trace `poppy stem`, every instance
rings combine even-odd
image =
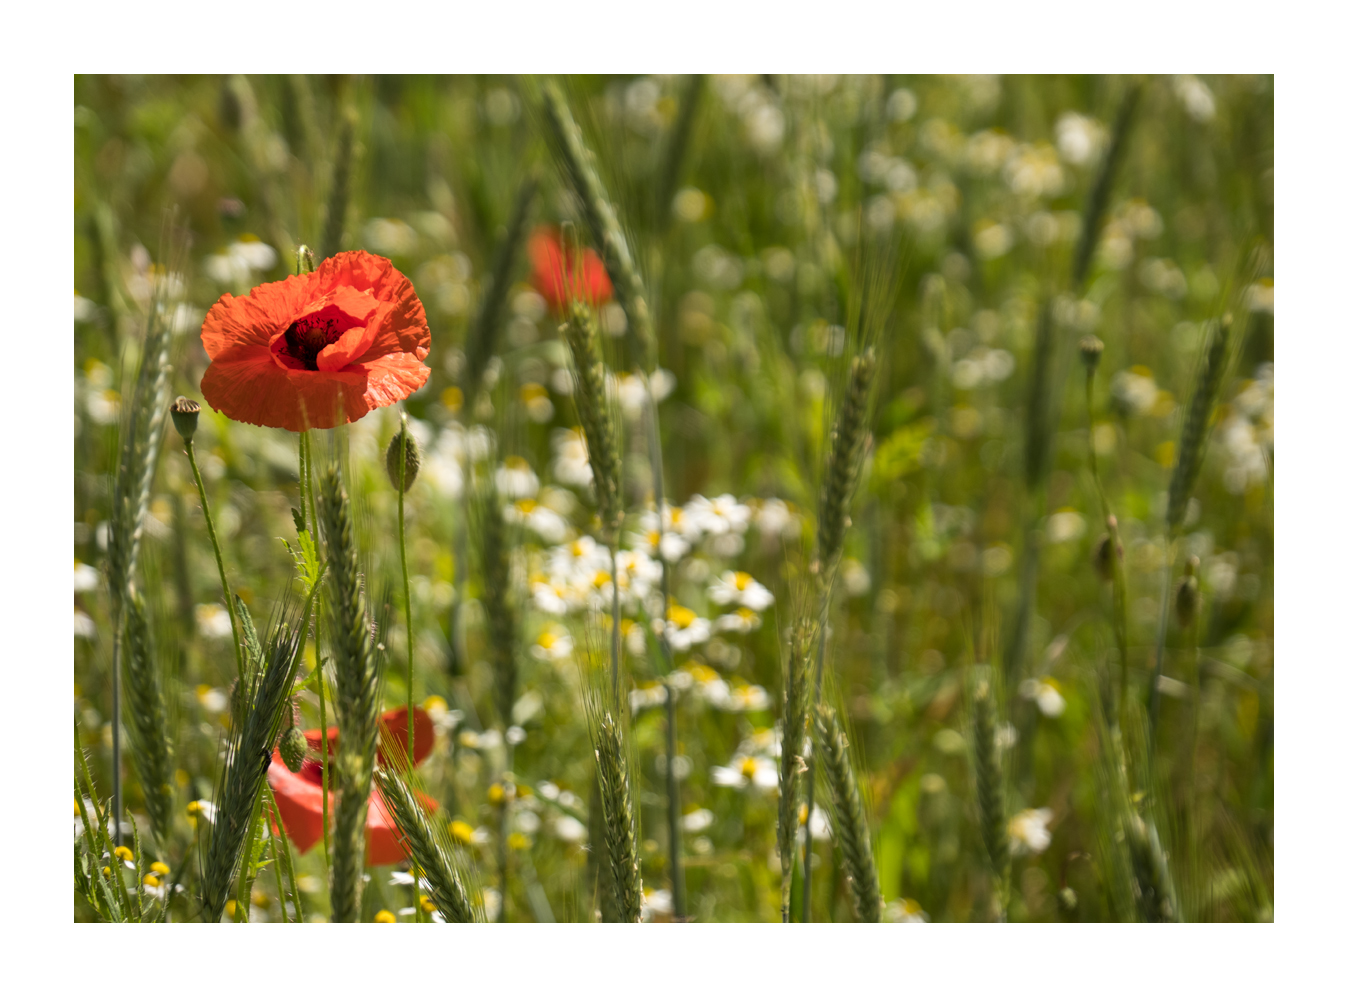
[[[405,530],[405,505],[408,439],[408,421],[405,410],[401,417],[400,450],[398,464],[398,534],[407,634],[407,754],[409,770],[415,765],[414,741],[415,736],[413,684],[414,666],[414,629],[411,602]],[[413,861],[413,898],[414,920],[422,920],[419,880]]]
[[[324,860],[326,866],[330,866],[329,789],[329,771],[330,752],[327,732],[325,682],[321,652],[321,612],[318,603],[321,599],[321,592],[315,595],[314,622],[315,652],[315,669],[318,673],[318,689],[322,759],[320,770],[321,775]],[[301,435],[303,478],[300,489],[308,494],[308,507],[315,524],[310,533],[316,540],[317,507],[314,498],[312,482],[312,442],[309,431],[305,430]]]
[[[238,677],[241,681],[245,674],[235,609],[232,596],[228,584],[221,550],[195,454],[194,444],[190,438],[185,441],[186,450],[201,504],[208,534],[213,550],[222,586],[222,593],[231,624],[232,643],[235,656]]]

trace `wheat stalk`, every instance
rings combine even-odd
[[[510,551],[506,525],[493,474],[482,475],[476,506],[476,521],[480,552],[483,584],[482,599],[489,639],[496,706],[502,733],[510,724],[518,677],[516,656],[517,644],[517,625],[515,608],[510,598]]]
[[[396,764],[392,766],[382,765],[375,770],[374,779],[379,793],[394,821],[413,862],[427,885],[427,896],[448,923],[470,923],[481,919],[470,900],[470,891],[460,870],[462,856],[450,841],[441,824],[435,823],[415,797],[413,787],[401,768]]]
[[[1072,271],[1072,286],[1079,289],[1084,281],[1096,248],[1111,190],[1123,157],[1126,142],[1141,92],[1140,85],[1131,85],[1125,92],[1115,116],[1108,148],[1091,189],[1079,239],[1075,252]]]
[[[616,212],[595,167],[593,155],[587,147],[559,86],[549,79],[543,87],[545,117],[566,173],[579,196],[584,219],[593,241],[599,246],[605,267],[613,282],[615,294],[627,315],[629,323],[629,346],[638,366],[649,369],[657,357],[657,345],[647,303],[644,282],[619,224]]]
[[[331,179],[326,216],[319,253],[320,258],[330,258],[339,251],[347,214],[354,157],[354,135],[356,116],[354,109],[348,107],[342,110],[336,148],[331,167]]]
[[[125,652],[122,663],[126,692],[127,722],[132,764],[138,773],[155,837],[161,842],[166,841],[172,826],[174,794],[173,783],[173,750],[163,689],[143,598],[134,590],[125,605]]]
[[[322,477],[319,510],[328,549],[330,640],[335,666],[336,692],[333,703],[341,732],[334,772],[337,798],[334,820],[331,900],[333,921],[359,920],[365,814],[371,783],[378,732],[378,691],[381,672],[374,649],[353,536],[349,499],[343,487],[339,470],[334,466]]]
[[[298,664],[301,639],[309,615],[306,609],[305,617],[295,629],[281,622],[273,631],[265,655],[267,663],[254,688],[249,690],[244,723],[230,744],[203,876],[203,917],[208,923],[219,920],[244,851],[245,836],[249,833],[282,721],[291,713],[290,696]]]
[[[830,786],[833,804],[832,811],[839,849],[857,920],[864,922],[879,922],[882,900],[864,807],[849,757],[848,742],[835,710],[821,702],[815,709],[816,747]]]
[[[567,322],[559,330],[569,346],[573,379],[573,399],[585,440],[590,464],[593,472],[596,503],[606,542],[615,550],[622,516],[620,469],[620,451],[617,428],[606,390],[604,365],[601,358],[593,315],[588,304],[572,298],[569,302]]]
[[[624,922],[637,922],[641,920],[642,894],[640,867],[637,852],[631,786],[622,730],[611,711],[606,711],[592,722],[594,746],[604,821],[603,833],[611,868],[619,919]]]
[[[537,172],[530,172],[518,191],[508,226],[494,256],[490,279],[486,285],[476,317],[465,343],[465,359],[463,383],[465,409],[470,413],[475,412],[475,402],[485,368],[496,351],[512,273],[524,242],[526,228],[538,185]]]
[[[801,620],[794,625],[788,635],[788,645],[783,680],[781,759],[778,810],[777,842],[782,874],[781,893],[781,913],[783,924],[789,921],[789,900],[796,841],[800,776],[807,770],[804,754],[805,733],[810,710],[811,676],[814,630],[811,620]]]
[[[844,535],[849,522],[848,508],[860,474],[864,455],[871,386],[876,370],[875,347],[869,347],[853,358],[841,406],[830,436],[831,443],[820,498],[816,569],[826,589],[841,553]]]
[[[1002,768],[996,741],[996,711],[989,679],[985,677],[975,679],[973,694],[973,722],[974,772],[981,833],[994,879],[1000,918],[1004,920],[1009,888],[1009,849],[1007,837]]]

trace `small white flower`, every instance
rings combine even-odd
[[[672,895],[668,889],[644,890],[641,916],[643,921],[651,921],[655,915],[669,915],[673,912]]]
[[[570,529],[565,519],[552,509],[531,498],[522,498],[505,506],[504,517],[507,522],[525,525],[546,542],[554,544],[562,542]]]
[[[1046,825],[1053,815],[1051,808],[1024,809],[1011,818],[1008,824],[1010,850],[1013,855],[1038,854],[1046,850],[1051,842],[1052,836]]]
[[[1055,128],[1056,142],[1063,159],[1069,163],[1079,166],[1091,164],[1098,158],[1108,140],[1108,132],[1100,122],[1090,117],[1074,112],[1067,112],[1058,119]]]
[[[871,582],[870,575],[866,568],[857,559],[847,558],[840,563],[840,575],[849,596],[858,597],[869,591]]]
[[[564,628],[554,624],[550,624],[539,634],[531,648],[531,654],[539,660],[558,661],[569,659],[574,647],[574,641]]]
[[[554,819],[551,826],[553,834],[563,841],[570,843],[578,843],[585,840],[587,836],[587,830],[583,822],[570,815],[561,815]]]
[[[1049,517],[1046,526],[1047,539],[1051,543],[1065,543],[1079,539],[1085,532],[1087,524],[1085,518],[1074,510],[1064,509],[1055,513]]]
[[[738,571],[726,571],[712,583],[708,590],[710,598],[719,605],[734,603],[756,611],[762,611],[774,603],[773,593],[747,573]]]
[[[812,840],[826,840],[830,838],[831,827],[826,814],[821,807],[816,806],[810,816],[809,823]],[[806,804],[801,804],[799,811],[799,816],[796,836],[798,845],[803,845],[805,836],[805,815],[808,808]]]
[[[657,620],[653,621],[653,628],[658,633],[663,633],[671,648],[677,651],[685,651],[694,645],[707,641],[711,636],[711,622],[700,617],[690,609],[671,602],[668,621]]]
[[[713,707],[729,712],[742,712],[764,710],[770,706],[770,700],[767,693],[761,686],[738,683],[732,686],[723,681],[709,685],[706,696]]]
[[[93,640],[97,635],[97,629],[92,618],[80,610],[74,609],[74,636]]]
[[[778,776],[776,764],[773,759],[752,755],[735,755],[727,766],[713,766],[711,773],[713,784],[740,789],[752,787],[762,790],[776,789]]]
[[[799,525],[786,503],[780,499],[770,498],[759,503],[754,512],[754,522],[761,533],[766,536],[789,535],[793,527],[798,533]]]
[[[80,592],[91,591],[98,587],[100,578],[98,570],[91,566],[76,560],[74,566],[74,592]]]
[[[583,435],[578,431],[570,429],[558,429],[553,432],[551,444],[555,456],[552,466],[553,474],[558,482],[574,487],[582,488],[591,484],[593,476]]]
[[[664,685],[658,682],[654,682],[634,687],[629,694],[629,704],[633,714],[639,713],[643,709],[664,704],[666,697],[666,691]]]
[[[711,810],[700,808],[684,815],[682,819],[682,826],[685,831],[696,834],[705,830],[711,826],[715,819],[715,815]]]
[[[924,923],[928,922],[928,916],[916,900],[904,898],[885,905],[882,920],[888,923]]]
[[[712,626],[716,632],[748,633],[757,629],[761,624],[761,617],[746,607],[741,607],[732,612],[718,617]]]
[[[531,499],[538,494],[539,479],[526,460],[517,456],[508,456],[496,473],[496,487],[506,499]]]
[[[217,603],[196,605],[195,614],[198,631],[203,637],[212,638],[218,638],[230,636],[232,632],[231,622],[228,612],[224,606]]]
[[[695,520],[702,532],[714,535],[719,535],[729,532],[742,533],[747,529],[752,517],[752,511],[748,506],[738,501],[733,495],[724,494],[714,499],[707,499],[700,495],[696,495],[686,504],[684,512]]]
[[[1034,700],[1040,711],[1046,717],[1055,718],[1061,715],[1067,704],[1056,682],[1051,678],[1042,680],[1030,678],[1023,681],[1020,686],[1020,694],[1025,699]]]

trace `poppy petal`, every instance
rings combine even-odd
[[[363,369],[324,373],[283,368],[269,353],[259,356],[255,350],[252,355],[235,361],[213,362],[202,377],[201,392],[211,406],[235,421],[301,432],[309,428],[331,428],[364,416],[371,409],[366,399],[368,376]],[[381,394],[387,398],[395,388],[387,384]]]

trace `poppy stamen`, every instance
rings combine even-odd
[[[292,323],[284,334],[285,346],[283,352],[292,358],[302,363],[307,370],[318,371],[317,357],[322,350],[336,341],[342,335],[336,319],[330,316],[313,315],[303,317]]]

